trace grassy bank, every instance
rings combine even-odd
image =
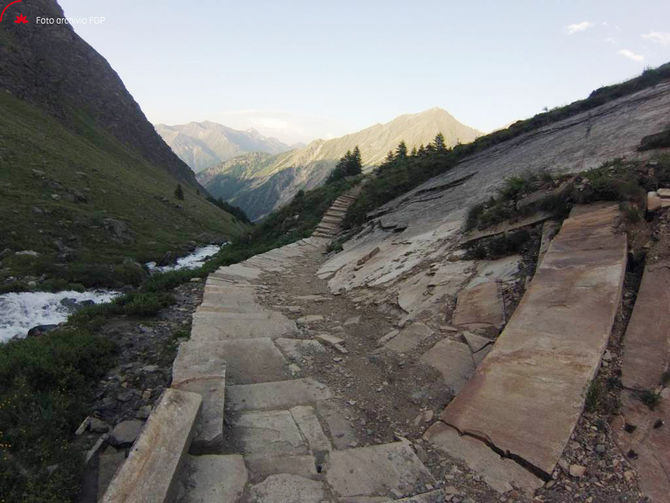
[[[0,287],[2,291],[30,289],[33,281],[42,289],[59,289],[64,285],[103,286],[138,285],[143,279],[134,263],[160,259],[168,252],[184,252],[196,244],[237,237],[246,232],[250,226],[210,202],[196,187],[184,185],[181,192],[183,199],[176,196],[177,181],[162,168],[152,164],[96,126],[86,114],[72,109],[73,125],[67,127],[53,117],[7,93],[0,93],[0,215]],[[35,252],[28,254],[16,254],[22,251]]]

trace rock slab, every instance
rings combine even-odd
[[[582,411],[587,387],[597,371],[602,354],[606,346],[620,301],[627,258],[626,236],[615,229],[620,214],[615,204],[597,204],[583,207],[575,207],[552,242],[534,278],[511,319],[486,358],[478,368],[473,377],[441,415],[441,419],[461,432],[484,438],[500,450],[518,456],[546,474],[550,474],[558,461]]]
[[[140,436],[131,450],[128,457],[115,476],[102,499],[102,503],[126,503],[146,501],[159,502],[173,501],[177,494],[177,476],[183,460],[191,442],[193,428],[202,400],[199,394],[171,389],[167,389],[146,424]]]

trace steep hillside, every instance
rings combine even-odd
[[[440,132],[444,135],[446,146],[470,142],[481,134],[476,130],[460,123],[447,112],[437,107],[420,113],[400,116],[388,123],[375,125],[355,133],[331,140],[316,140],[305,147],[269,158],[255,159],[247,156],[229,161],[199,174],[198,178],[215,197],[221,197],[244,209],[251,218],[257,219],[291,200],[298,190],[317,186],[323,182],[343,154],[358,145],[361,151],[364,165],[369,168],[380,163],[401,141],[405,141],[409,148],[429,143]]]
[[[109,64],[66,25],[17,24],[4,22],[0,26],[0,209],[1,289],[54,288],[70,283],[105,285],[137,281],[138,271],[128,264],[135,260],[160,259],[166,252],[184,249],[198,242],[238,235],[246,227],[208,201],[190,169],[174,154],[155,131]],[[56,17],[64,15],[56,1],[36,0],[21,5],[21,12],[32,20],[37,16]],[[183,186],[184,199],[180,201],[174,194],[179,183]],[[120,273],[134,271],[126,276]]]
[[[197,173],[240,155],[251,152],[258,152],[276,154],[288,151],[291,147],[274,138],[264,136],[254,129],[250,129],[246,131],[237,130],[209,121],[170,126],[163,124],[156,125],[156,130],[163,138],[176,154]]]

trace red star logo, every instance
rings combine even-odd
[[[18,15],[15,21],[15,24],[28,24],[28,20],[26,16],[22,14],[20,15]]]

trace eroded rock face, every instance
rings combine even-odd
[[[387,286],[421,263],[445,258],[456,246],[460,237],[460,229],[468,208],[487,199],[495,193],[507,177],[521,174],[525,171],[545,169],[553,173],[570,173],[600,166],[604,162],[618,157],[629,158],[637,156],[636,149],[643,137],[663,129],[670,109],[670,81],[605,104],[589,111],[514,138],[465,159],[455,168],[426,182],[375,211],[372,222],[375,227],[373,232],[358,236],[344,244],[344,252],[335,255],[322,266],[319,276],[329,278],[331,291],[347,290],[363,286]],[[356,271],[356,262],[377,247],[380,251]],[[383,230],[393,228],[397,224],[407,227],[399,234]]]

